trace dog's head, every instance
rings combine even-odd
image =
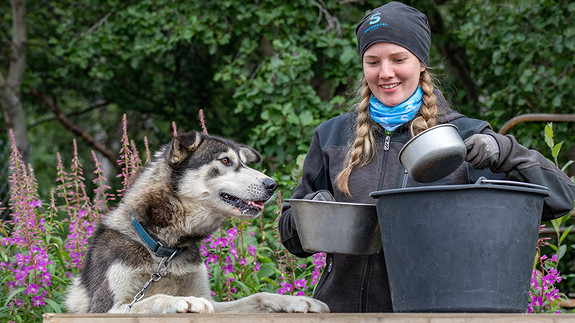
[[[262,173],[247,166],[248,163],[255,163],[261,161],[261,155],[251,147],[236,143],[230,140],[197,132],[191,132],[176,136],[171,142],[166,155],[166,161],[172,169],[172,182],[179,198],[186,203],[193,203],[197,207],[203,207],[213,213],[218,213],[225,216],[233,216],[243,218],[254,218],[263,210],[265,202],[271,198],[278,184],[271,178]]]

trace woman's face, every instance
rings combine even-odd
[[[403,102],[407,99],[414,93],[418,86],[420,81],[420,73],[426,69],[417,57],[408,50],[401,46],[390,43],[377,43],[372,45],[364,52],[363,61],[363,72],[371,92],[375,95],[380,102],[389,107],[395,106]]]

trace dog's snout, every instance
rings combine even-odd
[[[276,181],[275,181],[271,178],[265,178],[263,183],[265,188],[271,192],[274,192],[278,186]]]

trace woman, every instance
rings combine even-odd
[[[369,195],[370,192],[401,187],[405,170],[398,160],[398,152],[412,136],[434,125],[448,123],[456,125],[469,150],[465,161],[456,171],[442,179],[425,185],[472,184],[480,177],[528,182],[549,187],[551,195],[544,200],[542,219],[547,220],[565,215],[572,208],[575,197],[575,187],[566,175],[539,153],[520,145],[513,136],[496,134],[487,122],[469,118],[451,109],[441,93],[434,88],[431,75],[428,70],[430,42],[430,30],[426,16],[413,8],[397,2],[391,2],[366,14],[355,30],[363,66],[363,78],[360,82],[359,101],[355,106],[355,111],[326,121],[316,129],[304,163],[302,177],[293,194],[294,199],[334,198],[337,202],[376,203]],[[314,297],[328,304],[332,312],[392,312],[392,306],[384,256],[382,252],[371,256],[328,255],[326,267],[315,291]],[[293,254],[303,257],[310,256],[302,248],[292,216],[290,205],[285,203],[279,225],[282,243]],[[409,178],[408,186],[423,186]]]

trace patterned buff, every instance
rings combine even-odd
[[[373,95],[370,100],[370,114],[372,119],[378,123],[388,131],[393,131],[406,122],[412,119],[416,114],[422,104],[422,100],[423,92],[420,85],[412,96],[402,103],[394,107],[388,107],[382,103]]]

